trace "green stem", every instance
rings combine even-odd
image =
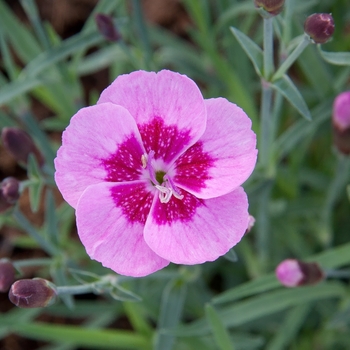
[[[327,270],[329,271],[325,271],[326,277],[329,278],[350,278],[350,270]]]
[[[269,80],[274,70],[273,55],[273,17],[269,17],[271,18],[264,18],[263,22],[264,24],[264,39],[263,43],[264,47],[264,76],[266,80]]]
[[[117,277],[112,275],[107,275],[103,277],[102,276],[101,280],[96,282],[79,285],[71,286],[58,286],[57,289],[57,294],[60,295],[67,295],[65,294],[74,295],[90,293],[98,293],[102,292],[105,288],[110,286],[114,281]]]
[[[271,138],[272,124],[271,116],[272,94],[272,90],[270,86],[264,81],[262,81],[261,107],[261,117],[260,136],[259,155],[260,159],[259,160],[268,178],[270,176],[269,166],[270,150],[272,142]]]
[[[12,261],[12,262],[16,269],[20,270],[20,269],[24,267],[41,266],[47,266],[52,264],[52,259],[50,258],[40,258],[36,259],[25,259],[16,261]]]
[[[281,78],[295,61],[300,55],[303,51],[310,43],[310,42],[309,38],[305,35],[304,35],[303,39],[294,50],[287,58],[279,68],[272,78],[272,81],[275,81]]]

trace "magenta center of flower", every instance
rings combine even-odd
[[[156,170],[154,162],[155,161],[154,157],[155,153],[152,149],[147,155],[142,155],[141,159],[143,168],[145,169],[151,183],[159,192],[159,198],[161,203],[168,203],[173,195],[176,199],[183,199],[183,196],[175,185],[171,177],[167,175],[166,171],[160,170]]]

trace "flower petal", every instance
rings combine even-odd
[[[256,163],[257,156],[256,143],[256,136],[251,129],[251,121],[241,108],[223,98],[217,98],[213,99],[205,100],[207,108],[207,129],[198,142],[181,155],[174,165],[175,169],[175,175],[174,180],[175,184],[200,198],[211,198],[223,195],[233,190],[242,184],[249,176],[252,172]]]
[[[88,186],[106,181],[115,182],[139,180],[142,173],[141,157],[144,152],[140,135],[135,122],[127,110],[122,107],[109,103],[105,103],[81,109],[71,120],[70,124],[62,135],[63,142],[55,160],[56,169],[55,180],[64,198],[71,206],[76,207],[78,200],[82,193]]]
[[[156,254],[174,263],[183,264],[195,264],[214,260],[223,255],[236,244],[240,241],[247,228],[249,219],[248,208],[248,200],[243,188],[239,187],[234,191],[226,195],[207,200],[199,199],[190,194],[183,191],[184,198],[180,200],[173,197],[168,203],[161,203],[156,197],[153,203],[150,214],[146,222],[144,233],[144,240]]]
[[[160,257],[150,249],[144,240],[143,235],[144,224],[152,203],[154,194],[146,189],[145,183],[139,181],[133,182],[116,184],[110,183],[102,183],[88,187],[81,196],[76,210],[78,234],[90,257],[100,262],[106,267],[110,268],[119,274],[136,277],[145,276],[167,266],[169,262]]]
[[[111,102],[126,108],[135,119],[138,125],[147,153],[153,150],[156,158],[162,158],[165,163],[169,163],[190,146],[195,143],[204,132],[206,124],[206,109],[202,95],[196,84],[188,77],[166,70],[156,73],[152,72],[138,71],[125,75],[120,76],[107,88],[102,93],[98,103]]]

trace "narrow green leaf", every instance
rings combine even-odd
[[[233,262],[237,262],[239,260],[238,257],[238,256],[234,249],[230,249],[229,252],[224,255],[224,259],[225,258],[230,261]]]
[[[46,193],[45,206],[45,230],[47,234],[48,239],[54,243],[52,244],[58,244],[59,240],[58,223],[58,219],[56,215],[56,209],[54,197],[51,189],[47,189]]]
[[[262,77],[263,61],[263,52],[259,46],[246,35],[240,31],[236,28],[232,27],[230,27],[230,29],[232,33],[235,37],[249,58],[253,65],[257,74]]]
[[[37,78],[31,78],[29,79],[18,79],[0,88],[0,106],[17,97],[30,91],[36,87],[41,85],[45,83],[44,80]]]
[[[327,62],[334,65],[349,66],[350,64],[350,52],[330,52],[324,51],[322,50],[320,45],[318,45],[318,47],[321,57]]]
[[[276,275],[266,275],[258,279],[247,282],[236,287],[228,290],[222,293],[213,299],[213,304],[219,304],[223,303],[232,302],[241,298],[263,292],[278,288],[280,284],[275,276]]]
[[[162,331],[167,328],[172,328],[177,326],[181,318],[184,303],[187,289],[186,284],[182,281],[176,278],[169,282],[164,290],[162,297],[160,313],[158,323],[158,330],[155,342],[155,350],[172,350],[175,343],[175,338],[173,335],[165,334]]]
[[[0,27],[3,32],[7,35],[16,53],[25,64],[40,54],[41,50],[40,46],[35,38],[30,31],[13,13],[5,2],[1,0],[0,3]]]
[[[65,286],[69,284],[68,281],[66,274],[66,270],[65,267],[60,264],[59,265],[53,266],[51,270],[51,274],[53,278],[54,283],[58,286]],[[61,294],[60,297],[67,307],[68,309],[72,310],[74,309],[75,301],[72,295],[70,294]]]
[[[208,303],[205,307],[205,311],[207,320],[210,326],[216,342],[220,350],[232,350],[234,349],[229,335],[218,314],[213,307],[209,304]]]
[[[123,301],[134,302],[138,302],[142,300],[142,298],[138,295],[122,287],[118,284],[114,286],[113,286],[112,290],[109,293],[114,300]]]
[[[148,340],[138,334],[129,331],[115,330],[101,330],[88,328],[88,329],[78,326],[66,326],[55,324],[49,324],[38,322],[32,322],[34,323],[12,325],[10,329],[16,334],[32,339],[60,342],[63,340],[67,342],[75,344],[76,346],[97,349],[103,348],[108,349],[134,349],[138,350],[143,349],[151,349],[150,345]]]
[[[57,248],[44,238],[32,225],[27,219],[19,210],[20,209],[15,209],[13,213],[13,215],[16,221],[24,231],[28,233],[30,237],[34,239],[40,246],[42,249],[46,251],[49,255],[53,255],[57,254]]]
[[[28,156],[27,170],[29,181],[29,196],[31,209],[34,213],[38,211],[41,198],[42,191],[44,187],[43,181],[41,177],[41,172],[38,163],[33,153]]]
[[[311,115],[309,110],[302,96],[294,84],[286,74],[283,77],[273,83],[271,83],[271,87],[280,92],[298,111],[303,117],[310,121],[311,121]]]
[[[350,202],[350,185],[348,185],[347,188],[347,194]]]
[[[303,304],[298,306],[297,306],[290,311],[287,315],[284,321],[266,348],[268,350],[282,350],[287,348],[291,341],[295,338],[305,319],[310,310],[311,304]]]
[[[95,45],[104,40],[102,36],[97,32],[93,32],[81,33],[82,32],[73,36],[68,39],[64,40],[61,44],[55,47],[50,50],[43,52],[28,64],[22,72],[21,75],[25,77],[26,76],[34,77],[47,68],[65,59],[72,54],[76,52],[81,50],[85,50],[90,47]]]
[[[228,306],[217,312],[225,327],[236,327],[261,318],[266,317],[274,313],[283,311],[291,307],[319,300],[333,298],[339,298],[346,295],[346,290],[342,284],[331,282],[325,282],[325,283],[314,286],[287,289],[285,288],[251,298],[247,300]],[[177,330],[169,331],[169,333],[180,336],[191,336],[208,334],[210,327],[205,319],[201,319],[186,326],[179,327]]]

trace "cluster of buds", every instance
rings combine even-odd
[[[350,154],[350,91],[346,91],[338,95],[334,101],[333,108],[332,122],[333,126],[334,143],[336,147],[341,154],[348,155]]]
[[[275,272],[277,278],[284,286],[289,287],[294,287],[308,285],[313,285],[318,283],[325,279],[325,275],[321,267],[317,263],[313,262],[308,263],[293,259],[288,259],[281,262],[277,267]]]
[[[0,213],[4,212],[5,211],[11,207],[16,203],[20,196],[19,187],[20,184],[18,180],[12,177],[8,177],[3,180],[0,184]]]

